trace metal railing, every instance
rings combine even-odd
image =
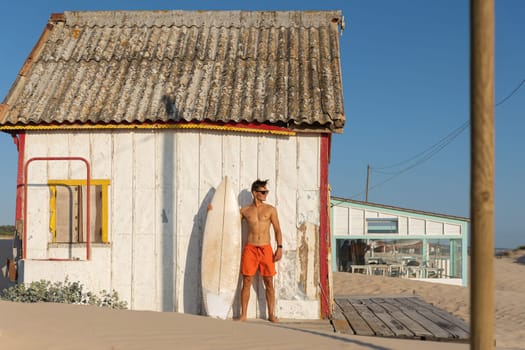
[[[90,186],[91,182],[90,167],[89,163],[84,157],[32,157],[25,163],[24,172],[24,201],[23,244],[23,259],[27,259],[27,209],[28,187],[28,171],[30,163],[37,161],[81,161],[85,163],[86,167],[86,185],[87,189],[86,228],[86,260],[91,260],[91,249],[90,220],[91,213],[90,211],[91,205]],[[56,259],[47,259],[50,260],[58,260]],[[62,259],[65,260],[73,260],[71,259]]]

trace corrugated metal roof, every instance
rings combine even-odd
[[[0,126],[20,126],[50,124],[99,124],[165,122],[241,122],[273,124],[295,129],[342,131],[345,119],[344,115],[338,34],[343,15],[338,11],[283,12],[211,11],[113,11],[109,12],[66,12],[62,15],[52,15],[47,26],[0,109]]]

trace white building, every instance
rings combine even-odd
[[[68,12],[52,16],[0,108],[0,130],[12,133],[19,155],[16,225],[22,248],[16,259],[20,284],[42,279],[80,281],[89,291],[116,290],[132,309],[203,313],[200,285],[201,242],[207,207],[214,189],[224,176],[229,176],[237,190],[240,207],[251,203],[250,185],[256,178],[269,179],[269,202],[277,207],[282,225],[284,250],[275,281],[278,316],[289,318],[320,318],[329,313],[330,273],[328,203],[328,164],[331,132],[342,132],[344,118],[338,37],[342,17],[340,12],[138,11],[110,12]],[[249,317],[265,317],[266,307],[262,283],[256,283],[252,292]],[[240,306],[236,302],[231,315],[238,315]]]
[[[468,240],[470,229],[470,222],[468,218],[396,207],[335,197],[331,197],[332,254],[332,270],[390,275],[388,276],[410,278],[433,282],[467,285],[468,251]],[[346,241],[354,247],[358,247],[358,239],[369,247],[362,262],[352,261],[345,263],[343,246]]]

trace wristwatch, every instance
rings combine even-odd
[[[278,244],[277,247],[277,248],[281,248],[282,249],[283,248],[282,244]]]

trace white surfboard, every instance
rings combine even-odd
[[[241,253],[241,218],[238,203],[229,179],[225,177],[217,188],[211,202],[212,209],[208,211],[204,230],[202,251],[201,270],[201,279],[204,305],[207,315],[222,319],[226,319],[233,303],[239,278]]]

